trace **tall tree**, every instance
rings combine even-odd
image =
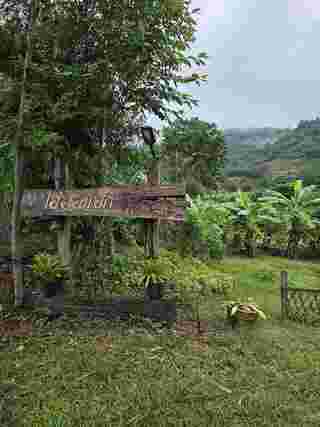
[[[28,77],[28,73],[31,61],[32,51],[32,37],[38,13],[38,0],[32,0],[28,19],[27,38],[26,47],[21,85],[20,100],[18,119],[15,142],[15,181],[12,216],[12,235],[11,239],[12,245],[13,268],[15,280],[15,305],[21,305],[23,301],[23,269],[21,257],[21,241],[20,237],[21,229],[21,211],[20,207],[23,193],[23,178],[24,156],[23,150],[24,142],[24,120],[25,108],[26,86]]]
[[[187,50],[193,40],[196,24],[190,10],[190,1],[156,0],[120,0],[116,2],[112,0],[39,0],[35,3],[28,0],[0,0],[0,14],[3,18],[0,24],[0,71],[10,83],[6,97],[0,108],[0,138],[6,142],[11,142],[17,123],[18,113],[20,113],[18,146],[34,150],[49,150],[70,162],[74,159],[76,150],[86,155],[88,162],[103,146],[94,147],[91,129],[120,129],[128,125],[132,117],[143,116],[148,109],[162,118],[170,120],[170,113],[180,113],[171,109],[170,102],[191,105],[195,102],[191,97],[177,91],[178,82],[200,82],[203,77],[196,73],[186,77],[180,75],[181,67],[204,64],[205,54],[200,54],[196,57],[187,54]],[[35,128],[46,134],[40,144],[34,145]],[[13,216],[15,225],[19,222],[19,202],[17,197]],[[17,176],[22,174],[21,151],[17,155]],[[37,10],[37,25],[29,25],[32,10]],[[21,199],[21,189],[16,181],[16,191]],[[15,298],[18,305],[21,301],[20,290]]]

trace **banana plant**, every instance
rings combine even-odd
[[[270,210],[272,207],[265,202],[263,204],[260,199],[255,200],[252,193],[248,193],[238,190],[236,200],[231,203],[226,203],[223,205],[231,211],[233,225],[239,225],[245,230],[246,236],[246,240],[245,244],[247,248],[247,253],[249,257],[254,257],[256,253],[256,247],[257,239],[263,235],[261,228],[263,225],[271,220]]]
[[[275,210],[276,215],[273,215],[273,219],[280,215],[289,223],[289,236],[287,250],[289,258],[295,259],[297,255],[297,250],[301,239],[306,231],[315,227],[320,221],[314,217],[315,212],[320,206],[320,199],[317,195],[316,190],[316,186],[312,185],[305,187],[300,179],[293,182],[293,194],[291,197],[287,197],[280,193],[275,191],[268,191],[265,196],[259,200],[263,203],[271,204]]]

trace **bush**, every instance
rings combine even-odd
[[[175,268],[172,279],[176,283],[178,288],[187,288],[194,283],[198,283],[205,286],[210,293],[217,293],[224,294],[234,289],[234,281],[231,275],[218,272],[213,272],[211,268],[205,263],[198,259],[190,257],[184,258],[183,259],[175,255],[173,259]]]

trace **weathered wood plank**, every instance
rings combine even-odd
[[[23,196],[22,205],[23,212],[25,216],[53,215],[62,216],[77,216],[82,215],[156,218],[166,220],[182,221],[184,217],[184,208],[187,204],[181,195],[178,199],[173,196],[176,187],[170,186],[163,186],[167,189],[163,190],[162,186],[158,186],[153,192],[147,184],[143,186],[113,186],[87,190],[65,191],[37,190],[26,191]],[[128,187],[135,188],[132,192],[128,191]],[[145,188],[149,191],[141,191],[141,187]]]
[[[85,194],[87,191],[89,194],[94,193],[100,195],[106,193],[106,192],[111,193],[142,193],[151,197],[153,196],[162,197],[184,197],[186,193],[186,188],[185,184],[169,185],[154,185],[147,183],[148,184],[134,185],[113,185],[96,188],[86,189],[81,190],[77,189],[69,191],[76,194],[77,193]],[[42,192],[47,190],[29,190],[35,192]]]

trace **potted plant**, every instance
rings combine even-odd
[[[163,294],[163,284],[170,279],[170,275],[168,269],[169,267],[165,261],[159,257],[160,258],[150,258],[145,260],[143,266],[143,271],[142,276],[140,282],[144,285],[145,289],[145,294],[147,298],[152,300],[156,299],[157,300],[162,298]]]
[[[44,253],[33,256],[32,270],[33,272],[39,280],[42,287],[43,293],[46,298],[49,298],[54,296],[59,292],[63,291],[64,287],[64,283],[68,276],[69,271],[69,267],[63,265],[59,256],[51,255]]]
[[[255,321],[259,318],[266,320],[266,315],[258,306],[253,300],[252,298],[248,298],[247,302],[237,301],[230,301],[226,303],[227,308],[227,312],[228,318],[232,321],[236,322],[240,320],[249,321]]]

